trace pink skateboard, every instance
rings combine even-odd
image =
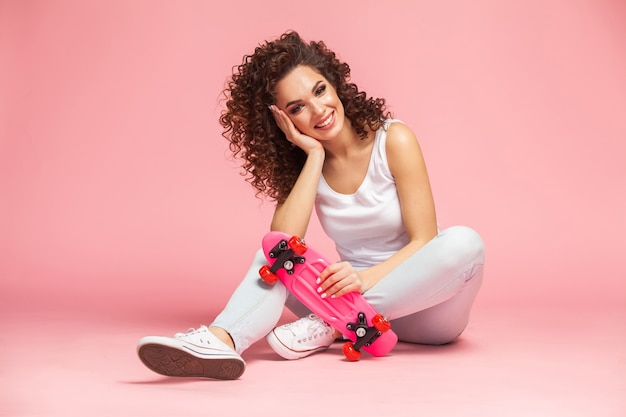
[[[358,361],[361,355],[360,348],[374,356],[383,356],[390,352],[397,343],[398,337],[391,329],[390,322],[374,310],[357,291],[335,298],[322,298],[317,291],[318,285],[316,281],[319,275],[330,263],[313,249],[307,247],[302,239],[280,232],[270,232],[263,237],[262,247],[269,264],[262,267],[259,272],[262,279],[269,284],[273,284],[279,279],[304,305],[350,340],[343,346],[343,353],[349,361]]]

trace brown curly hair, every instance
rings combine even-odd
[[[234,68],[232,77],[227,83],[223,93],[226,99],[226,108],[218,119],[224,130],[222,134],[230,143],[229,147],[234,156],[242,159],[243,176],[257,191],[257,196],[264,195],[279,203],[284,202],[295,183],[306,160],[306,154],[299,148],[292,146],[276,123],[268,107],[275,103],[274,92],[275,85],[299,65],[308,65],[322,75],[331,83],[343,105],[346,118],[350,120],[355,133],[365,139],[369,130],[377,130],[390,115],[386,108],[384,99],[370,98],[354,84],[350,82],[350,67],[338,59],[333,51],[329,50],[323,42],[304,42],[296,31],[288,31],[274,41],[267,41],[256,48],[253,54],[244,56],[242,64]]]

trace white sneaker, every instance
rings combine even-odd
[[[286,359],[299,359],[320,351],[326,350],[335,340],[333,328],[314,314],[309,315],[294,322],[274,328],[266,337],[267,342],[277,354]]]
[[[185,377],[200,377],[220,379],[237,379],[242,375],[245,369],[245,363],[239,354],[220,340],[203,325],[198,330],[191,329],[186,333],[177,333],[174,337],[148,336],[143,338],[138,342],[137,351],[139,358],[148,368],[157,373],[168,376]]]

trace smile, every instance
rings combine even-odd
[[[331,124],[334,119],[334,112],[332,112],[327,118],[320,123],[315,126],[317,128],[323,128]]]

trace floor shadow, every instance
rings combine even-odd
[[[206,378],[182,377],[164,377],[150,380],[118,380],[117,383],[127,385],[145,385],[149,386],[164,385],[184,385],[199,382],[207,383],[210,382],[221,382],[238,381],[236,380],[226,380]]]

